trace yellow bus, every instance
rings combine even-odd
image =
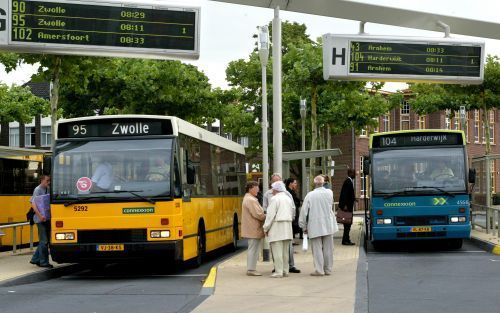
[[[48,151],[1,146],[0,149],[0,225],[26,222],[26,214],[30,207],[30,198],[34,189],[39,184],[39,178],[42,173],[42,167],[44,154]],[[10,249],[13,244],[13,228],[0,230],[0,249]],[[17,227],[17,244],[28,244],[30,239],[30,226]],[[38,241],[36,229],[34,230],[34,242]]]
[[[55,143],[52,164],[51,210],[52,214],[51,251],[53,260],[59,263],[127,260],[135,258],[170,258],[176,261],[194,260],[199,266],[207,252],[229,245],[237,246],[241,213],[241,203],[246,181],[245,151],[243,146],[175,117],[143,115],[117,115],[70,119],[59,121],[57,131],[58,138]]]

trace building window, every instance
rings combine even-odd
[[[36,138],[35,131],[35,127],[25,127],[25,146],[28,147],[34,146],[36,145],[36,141],[35,136]]]
[[[474,110],[474,141],[475,143],[479,143],[479,127],[480,121],[479,114],[479,110]]]
[[[459,111],[455,111],[454,114],[454,118],[453,122],[454,130],[461,130],[461,122],[460,113]]]
[[[51,146],[51,137],[52,135],[51,130],[51,126],[42,126],[41,129],[41,146],[46,147]]]
[[[361,128],[360,137],[367,137],[367,130],[368,129],[364,128],[362,130]]]
[[[401,115],[409,115],[410,113],[410,105],[408,101],[404,100],[401,107]]]
[[[385,132],[389,132],[390,130],[390,113],[387,113],[383,115],[383,131]]]
[[[465,127],[464,131],[467,143],[468,141],[469,143],[469,112],[466,112],[465,119]]]
[[[249,138],[247,137],[242,137],[238,138],[238,143],[246,148],[250,147],[249,146]]]
[[[418,121],[419,125],[419,129],[426,129],[426,116],[424,115],[420,116],[419,117]]]
[[[491,191],[492,193],[496,193],[496,170],[496,162],[494,159],[490,161],[491,163]]]
[[[372,119],[374,120],[376,124],[374,128],[373,129],[373,133],[378,133],[380,130],[380,121],[378,117]]]
[[[17,127],[13,128],[10,128],[9,131],[9,146],[15,147],[19,147],[20,146],[19,133],[19,128]]]
[[[489,113],[489,118],[490,136],[490,143],[493,144],[494,144],[495,130],[495,111],[493,110],[492,109]]]
[[[365,196],[365,177],[363,173],[364,171],[364,156],[360,156],[360,193],[360,197],[364,198]]]

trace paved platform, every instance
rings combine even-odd
[[[35,265],[30,264],[29,262],[36,248],[36,246],[32,252],[29,248],[18,249],[16,254],[11,251],[3,252],[0,253],[0,285],[4,284],[14,279],[17,279],[29,275],[46,272],[51,270],[46,268],[41,268]],[[63,267],[66,265],[60,265],[51,261],[55,268]]]
[[[272,262],[259,262],[257,268],[264,276],[258,277],[252,277],[246,276],[246,251],[219,265],[214,295],[209,298],[193,311],[202,313],[239,312],[301,312],[313,310],[315,312],[339,312],[348,313],[354,311],[356,292],[356,275],[362,231],[362,219],[356,217],[351,232],[351,239],[357,244],[353,246],[341,246],[342,229],[334,235],[334,268],[331,276],[315,277],[309,275],[314,271],[311,250],[303,252],[300,245],[294,247],[296,252],[294,256],[296,267],[303,271],[299,274],[290,273],[289,277],[278,279],[273,279],[269,277],[273,268]]]

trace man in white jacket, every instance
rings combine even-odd
[[[318,276],[331,275],[333,264],[333,234],[339,230],[333,212],[333,194],[331,190],[328,190],[323,187],[324,179],[321,175],[314,178],[315,189],[307,194],[303,202],[299,220],[299,225],[310,240],[313,257],[315,272],[311,273],[312,276]]]
[[[271,199],[267,210],[266,219],[263,228],[270,244],[273,257],[275,272],[270,276],[273,278],[279,278],[288,276],[289,270],[288,266],[289,249],[293,235],[292,225],[294,206],[293,202],[285,193],[286,189],[284,183],[281,181],[277,181],[272,184],[272,188],[274,195]]]

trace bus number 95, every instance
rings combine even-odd
[[[73,129],[73,135],[85,135],[87,134],[87,130],[86,125],[74,125],[72,129]]]

